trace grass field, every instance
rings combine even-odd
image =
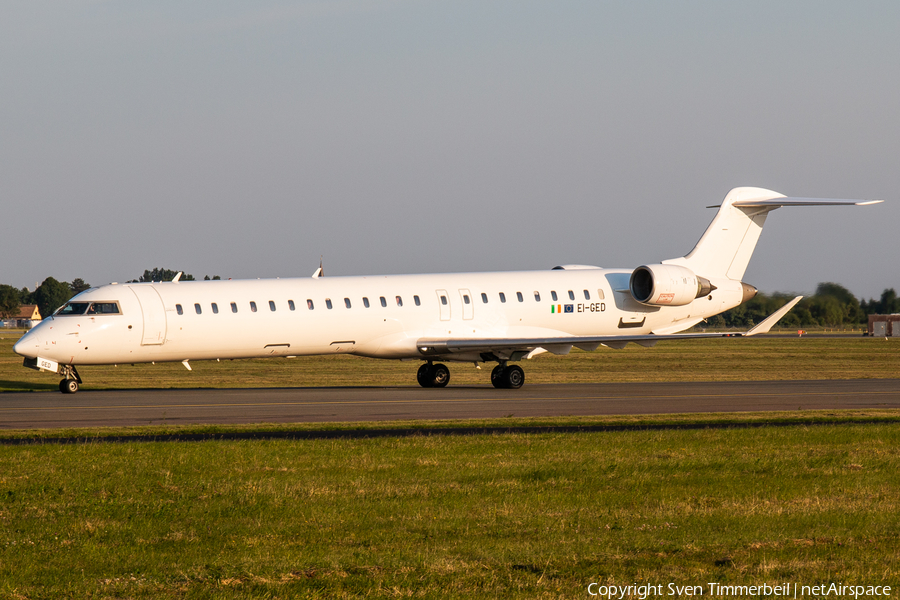
[[[558,357],[548,353],[520,363],[526,371],[526,382],[537,383],[571,382],[687,381],[895,378],[900,370],[900,340],[858,337],[836,338],[773,338],[760,336],[756,338],[672,341],[659,343],[654,349],[630,345],[624,350],[601,349],[590,353],[575,350],[568,356]],[[224,361],[192,361],[192,371],[187,371],[180,363],[79,367],[85,389],[176,388],[211,387],[287,387],[353,385],[415,385],[415,372],[421,362],[387,361],[344,356],[309,357]],[[0,391],[57,390],[58,376],[22,368],[22,359],[10,350],[20,334],[1,332],[0,337]],[[489,384],[490,365],[478,371],[472,364],[451,364],[451,384]]]
[[[590,582],[694,585],[767,582],[897,584],[900,573],[900,426],[862,424],[728,430],[673,431],[281,441],[0,446],[0,596],[11,598],[350,598],[377,597],[584,598]]]
[[[337,439],[158,442],[151,437],[164,433],[361,429],[385,424],[132,428],[118,430],[10,432],[0,433],[0,598],[586,598],[589,583],[620,584],[690,585],[836,582],[900,586],[900,410],[772,414],[543,419],[461,422],[479,426],[627,424],[639,426],[630,431],[437,436],[428,433],[449,423],[390,423],[422,429],[422,435],[370,438],[357,434]],[[898,377],[898,346],[892,339],[766,339],[660,343],[657,347],[539,357],[524,364],[530,381],[636,381]],[[412,384],[417,364],[333,357],[193,363],[193,373],[176,364],[84,368],[85,388],[290,386]],[[0,390],[55,390],[57,377],[27,370],[10,350],[15,336],[0,332]],[[35,439],[78,435],[96,439],[86,444],[3,445],[2,441],[27,436]],[[455,364],[451,383],[487,383],[487,371]],[[724,429],[717,425],[768,422],[782,425],[799,419],[820,424]],[[105,434],[147,435],[147,441],[112,443],[98,441]],[[694,423],[710,427],[678,431],[674,426]],[[648,424],[673,426],[649,431]]]

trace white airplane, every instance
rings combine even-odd
[[[521,388],[525,373],[515,362],[547,351],[562,356],[575,347],[590,351],[601,345],[620,349],[630,342],[652,347],[658,340],[709,337],[749,336],[766,332],[802,298],[795,298],[751,330],[740,333],[677,333],[752,298],[758,290],[741,281],[769,211],[785,206],[862,205],[881,202],[786,197],[770,190],[745,187],[730,191],[695,248],[686,256],[630,269],[610,269],[572,264],[542,271],[339,277],[324,278],[320,269],[310,278],[222,281],[109,284],[80,293],[16,342],[13,351],[25,357],[24,366],[61,375],[60,391],[74,394],[82,381],[75,366],[180,361],[190,370],[190,360],[257,358],[341,353],[382,359],[421,360],[416,379],[424,387],[445,387],[451,376],[444,362],[497,362],[490,379],[496,388]]]

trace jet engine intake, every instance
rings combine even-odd
[[[689,304],[695,299],[707,295],[717,288],[706,279],[698,276],[684,266],[656,264],[641,266],[634,270],[630,279],[629,286],[632,296],[642,304],[653,306],[681,306]]]

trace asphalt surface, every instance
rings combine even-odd
[[[221,424],[330,422],[519,417],[775,411],[825,409],[900,408],[900,379],[877,380],[669,383],[531,384],[519,390],[500,390],[482,386],[424,389],[417,387],[349,387],[265,389],[83,391],[71,396],[58,393],[0,393],[0,429],[68,428],[174,424]]]

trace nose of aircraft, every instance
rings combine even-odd
[[[35,332],[28,332],[19,339],[19,341],[14,344],[13,349],[14,352],[22,356],[29,358],[36,358],[40,344],[40,340]]]

